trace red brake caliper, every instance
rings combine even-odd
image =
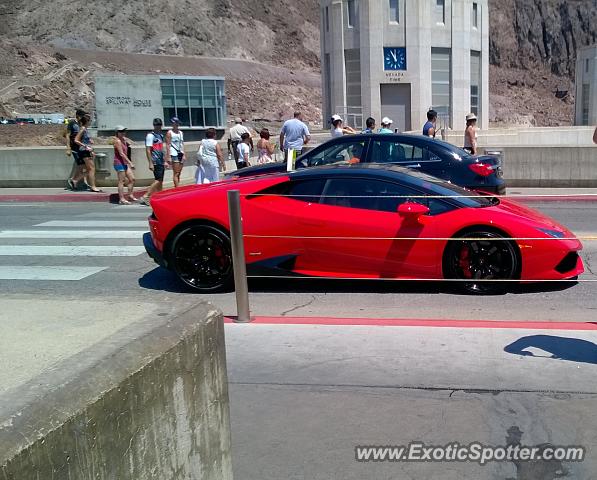
[[[459,258],[459,266],[463,273],[465,278],[472,278],[472,273],[470,267],[469,251],[470,252],[468,245],[463,245],[460,251]]]

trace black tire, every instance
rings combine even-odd
[[[169,262],[178,278],[186,285],[196,291],[204,293],[212,293],[231,290],[233,283],[233,274],[232,255],[230,239],[227,233],[221,229],[214,226],[213,225],[189,225],[178,232],[170,244],[169,255]]]
[[[498,240],[505,237],[500,233],[480,229],[458,234],[454,240],[448,241],[443,258],[444,278],[451,279],[466,280],[455,282],[456,286],[466,293],[473,294],[504,294],[512,282],[494,282],[490,280],[514,280],[518,278],[521,270],[520,258],[517,245],[513,241],[507,240]]]

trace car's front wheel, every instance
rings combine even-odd
[[[458,286],[467,293],[480,294],[489,294],[504,293],[509,284],[508,280],[514,280],[518,278],[520,270],[520,262],[516,244],[510,240],[506,240],[502,234],[493,231],[475,230],[459,234],[455,239],[448,241],[444,255],[444,276],[448,279],[458,280]]]
[[[212,293],[230,289],[233,284],[233,274],[232,253],[230,239],[227,233],[221,229],[210,225],[192,225],[184,228],[177,233],[170,245],[169,261],[174,272],[183,283],[197,291],[205,293]]]

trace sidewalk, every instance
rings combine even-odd
[[[117,187],[103,187],[104,193],[97,193],[82,191],[78,192],[57,188],[0,188],[0,203],[13,202],[105,202],[118,203]],[[526,203],[570,201],[597,202],[597,188],[523,188],[513,187],[508,189],[506,197]],[[147,187],[135,188],[135,197],[140,197],[146,193]],[[165,184],[165,189],[171,188],[171,184]]]

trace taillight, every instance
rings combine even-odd
[[[491,165],[483,163],[474,163],[469,165],[469,169],[473,171],[476,174],[485,177],[490,175],[495,172],[494,171],[493,167]]]

